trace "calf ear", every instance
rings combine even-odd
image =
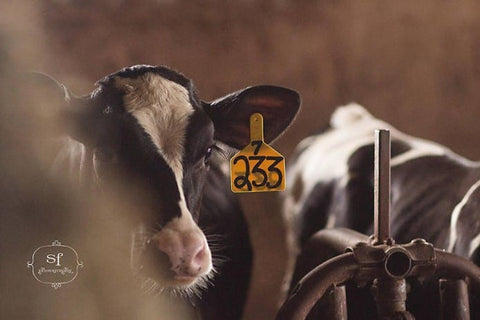
[[[282,87],[262,85],[247,88],[237,92],[233,93],[209,103],[204,104],[205,110],[212,120],[215,128],[215,139],[223,142],[237,149],[241,149],[247,145],[250,141],[249,121],[250,117],[253,113],[261,113],[264,119],[264,133],[265,141],[269,143],[279,136],[290,124],[299,110],[300,104],[300,95],[295,91]]]
[[[30,99],[30,104],[32,104],[33,111],[40,112],[47,117],[57,115],[61,110],[63,111],[69,103],[71,98],[71,94],[65,86],[61,84],[51,77],[43,73],[35,72],[30,72],[22,75],[22,79],[25,86],[25,93],[29,95]]]
[[[26,92],[29,96],[29,100],[30,108],[46,122],[59,130],[58,134],[66,134],[81,142],[88,140],[87,133],[93,131],[86,128],[87,125],[93,117],[93,108],[88,98],[80,98],[73,95],[65,86],[46,74],[33,72],[24,75],[25,83],[27,90]]]

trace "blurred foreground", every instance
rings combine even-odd
[[[56,151],[50,139],[56,127],[49,122],[48,101],[31,100],[22,93],[23,81],[14,79],[17,70],[38,70],[51,74],[79,94],[91,91],[94,81],[125,66],[143,63],[168,65],[193,79],[203,96],[214,97],[252,84],[269,83],[295,88],[303,96],[303,109],[292,128],[276,143],[277,149],[288,156],[301,138],[325,126],[329,115],[335,106],[353,101],[363,104],[374,114],[408,133],[437,141],[472,159],[480,158],[480,150],[473,141],[480,136],[480,89],[480,3],[472,0],[459,2],[417,1],[388,2],[326,1],[155,1],[111,0],[106,1],[44,0],[38,2],[24,1],[0,2],[0,163],[1,181],[0,244],[1,260],[0,285],[2,289],[0,317],[7,319],[81,319],[136,318],[139,313],[152,311],[133,291],[123,292],[118,287],[130,287],[123,235],[129,224],[129,217],[121,214],[123,207],[115,201],[106,204],[87,197],[64,181],[49,179],[48,166]],[[272,319],[277,307],[282,276],[286,261],[284,235],[276,194],[242,195],[250,225],[256,255],[254,275],[246,319]],[[26,265],[36,247],[51,243],[55,238],[74,247],[85,262],[85,267],[74,282],[56,291],[35,281]]]

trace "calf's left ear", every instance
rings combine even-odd
[[[67,135],[80,142],[89,144],[96,139],[96,134],[100,127],[97,120],[99,118],[94,106],[91,102],[89,97],[76,97],[62,84],[48,75],[37,72],[30,72],[23,74],[23,81],[25,93],[29,95],[30,99],[31,108],[39,109],[43,109],[49,123],[54,127],[58,129],[58,134]]]
[[[254,113],[261,113],[264,119],[264,133],[265,141],[269,143],[279,136],[290,124],[295,117],[299,109],[301,103],[299,94],[293,90],[282,87],[263,85],[259,86],[249,87],[216,100],[209,103],[204,103],[204,109],[213,121],[215,129],[215,139],[223,142],[235,148],[240,149],[244,148],[250,141],[250,116]]]

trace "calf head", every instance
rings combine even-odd
[[[241,148],[249,143],[249,116],[257,111],[263,114],[266,129],[265,140],[271,141],[284,131],[297,113],[300,102],[299,95],[294,91],[276,86],[257,86],[244,89],[211,102],[205,102],[199,99],[191,80],[167,68],[141,65],[123,69],[100,80],[92,93],[84,97],[75,97],[62,85],[43,75],[35,75],[52,88],[52,100],[58,92],[65,96],[67,103],[62,109],[61,117],[69,136],[82,143],[93,151],[93,169],[100,189],[108,189],[114,186],[135,204],[135,209],[141,218],[133,231],[132,262],[135,271],[162,288],[186,289],[200,286],[212,273],[212,256],[206,237],[197,224],[203,191],[209,166],[209,158],[216,149],[216,140],[235,148]]]

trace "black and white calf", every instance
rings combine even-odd
[[[213,155],[218,150],[217,141],[235,148],[242,148],[249,143],[249,116],[257,111],[264,115],[266,140],[271,141],[283,132],[297,113],[300,102],[299,95],[294,91],[276,86],[254,86],[231,94],[209,103],[199,99],[194,86],[188,78],[165,67],[140,65],[123,69],[100,80],[92,93],[83,97],[75,97],[62,85],[43,75],[36,75],[37,81],[67,101],[61,110],[60,119],[70,138],[66,153],[60,156],[57,167],[65,164],[84,181],[92,181],[99,190],[112,190],[131,202],[139,221],[133,228],[131,264],[136,274],[157,289],[185,293],[197,292],[201,294],[200,309],[204,319],[237,319],[241,316],[249,281],[252,256],[246,222],[236,199],[230,191],[228,181],[221,168],[220,158]],[[223,263],[217,267],[203,229],[215,235]]]
[[[291,231],[289,235],[291,256],[295,257],[312,235],[323,228],[340,227],[350,228],[367,235],[373,233],[373,178],[374,130],[383,128],[390,129],[392,138],[391,181],[391,234],[397,243],[405,243],[415,238],[423,238],[435,245],[470,259],[480,266],[480,163],[467,160],[441,145],[404,134],[387,123],[375,118],[359,105],[351,104],[337,109],[331,117],[329,128],[323,132],[305,139],[298,146],[295,157],[288,171],[290,184],[285,200],[285,214]]]

